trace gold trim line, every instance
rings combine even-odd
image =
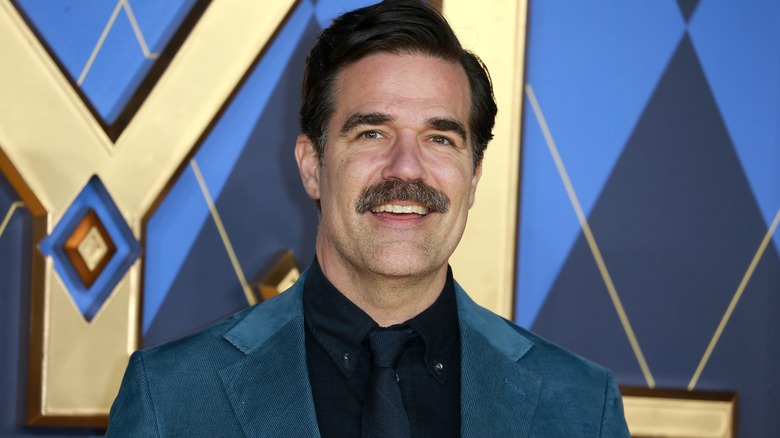
[[[77,85],[81,86],[91,68],[94,61],[101,48],[117,17],[122,6],[123,0],[118,0],[113,12],[104,28],[102,33],[92,52],[77,81]]]
[[[248,303],[251,305],[258,303],[251,288],[248,284],[223,223],[214,203],[196,160],[193,158],[190,162],[192,168],[216,226],[234,270],[243,290]]]
[[[4,218],[0,226],[0,238],[2,237],[10,220],[15,212],[17,208],[21,208],[24,207],[24,203],[21,201],[14,201],[11,205]]]
[[[705,352],[688,386],[688,390],[692,391],[695,387],[718,341],[730,319],[750,280],[758,263],[759,262],[780,222],[780,209],[779,209],[761,243],[748,268],[740,283]]]
[[[116,5],[93,50],[77,81],[78,86],[82,85],[104,43],[116,20],[121,9],[124,9],[140,47],[144,55],[147,59],[154,59],[158,58],[159,54],[150,52],[133,12],[127,0],[118,0]]]
[[[143,53],[145,58],[150,59],[156,59],[159,57],[159,53],[151,52],[146,42],[142,32],[133,12],[130,4],[129,0],[122,0],[124,8],[130,23],[140,47]]]
[[[530,84],[525,85],[526,92],[551,154],[581,226],[584,235],[593,255],[621,323],[633,350],[649,388],[655,388],[654,379],[627,316],[596,241],[567,172],[551,133],[532,88]]]

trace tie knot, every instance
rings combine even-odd
[[[376,328],[368,333],[369,346],[372,354],[372,364],[374,367],[395,368],[395,363],[408,342],[415,337],[416,333],[411,328],[391,329]]]

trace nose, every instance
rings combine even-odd
[[[392,147],[388,152],[386,165],[383,170],[382,177],[385,179],[395,179],[404,181],[423,180],[426,174],[421,147],[418,142],[417,135],[413,132],[405,131],[400,133]]]

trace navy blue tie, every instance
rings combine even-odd
[[[398,330],[377,328],[368,333],[368,338],[372,356],[372,367],[368,385],[366,389],[362,417],[362,438],[402,438],[411,436],[409,419],[404,407],[395,369],[396,361],[404,349],[408,341],[415,337],[416,333],[411,329],[406,328]]]

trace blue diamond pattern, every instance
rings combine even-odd
[[[298,133],[297,117],[302,61],[320,29],[341,13],[376,2],[367,0],[302,0],[295,7],[278,33],[195,155],[206,185],[216,204],[228,234],[242,238],[232,242],[238,261],[249,280],[283,250],[291,247],[299,264],[307,265],[313,252],[313,234],[316,230],[316,214],[312,203],[303,191],[293,157],[295,137]],[[246,301],[215,230],[192,168],[188,165],[148,222],[144,271],[144,294],[142,328],[144,346],[150,346],[177,337],[246,306]],[[196,294],[205,294],[197,300],[200,306],[191,303]],[[203,309],[202,303],[212,299],[216,302]]]
[[[45,255],[53,258],[55,268],[85,319],[91,321],[117,284],[140,254],[141,248],[108,192],[98,177],[94,175],[68,209],[51,234],[41,242],[40,249]],[[92,286],[87,288],[81,280],[68,258],[64,250],[65,243],[89,209],[93,209],[96,213],[116,247],[116,252]]]
[[[685,23],[676,2],[630,3],[598,0],[590,2],[534,2],[530,10],[529,22],[533,24],[529,35],[526,80],[533,88],[586,215],[590,212],[621,151],[685,30]],[[534,254],[533,259],[520,257],[517,272],[516,320],[521,325],[530,327],[579,232],[579,224],[533,112],[526,100],[524,111],[523,166],[521,171],[522,187],[534,187],[534,190],[524,190],[520,200],[519,254]]]
[[[710,0],[701,3],[692,21],[690,31],[693,42],[716,100],[767,225],[771,223],[780,206],[780,173],[776,172],[780,157],[777,146],[778,141],[777,122],[780,118],[780,107],[776,104],[780,99],[780,53],[777,49],[777,43],[780,39],[777,23],[780,18],[780,3],[772,1],[752,2],[749,7],[741,3],[722,0]],[[780,230],[775,235],[775,241],[780,243]]]

